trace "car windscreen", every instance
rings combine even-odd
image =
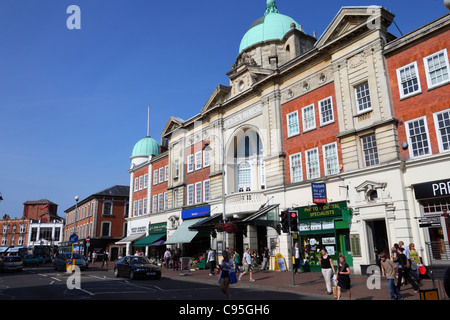
[[[148,259],[144,257],[132,257],[131,260],[131,264],[146,264],[150,263]]]
[[[19,257],[5,257],[4,261],[7,262],[19,262],[23,260]]]

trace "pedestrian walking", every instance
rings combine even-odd
[[[97,256],[97,254],[95,250],[92,252],[92,263],[94,266]]]
[[[223,259],[220,265],[220,269],[221,269],[219,277],[220,288],[222,292],[226,295],[226,299],[229,300],[230,296],[229,283],[230,285],[230,275],[232,271],[233,273],[233,262],[230,258],[230,255],[228,251],[225,251],[222,253]]]
[[[420,258],[419,254],[415,247],[414,243],[410,243],[408,248],[409,250],[411,261],[411,269],[410,267],[411,273],[410,271],[411,276],[416,282],[420,282],[420,271],[419,273]]]
[[[345,256],[341,255],[339,257],[339,266],[338,264],[336,275],[337,273],[337,300],[340,300],[342,290],[346,290],[347,291],[348,299],[351,300],[351,292],[350,290],[351,286],[350,273],[350,268],[348,264],[347,265]]]
[[[335,274],[334,266],[332,260],[332,259],[328,254],[327,250],[323,247],[321,251],[323,256],[319,257],[319,258],[322,269],[322,274],[324,278],[326,286],[326,293],[330,295],[333,294],[332,287],[332,276],[334,272]]]
[[[208,255],[207,257],[207,261],[209,264],[210,268],[210,272],[209,276],[211,276],[215,274],[216,262],[216,260],[215,251],[210,248],[209,249]]]
[[[262,270],[266,270],[266,268],[268,268],[269,251],[266,245],[264,248],[263,255],[262,253],[263,259]]]
[[[242,276],[246,274],[249,274],[250,276],[250,280],[248,281],[255,281],[252,276],[253,275],[252,268],[252,258],[250,254],[250,250],[251,249],[247,248],[245,254],[244,252],[243,260],[244,272],[239,275],[239,280],[241,280]]]
[[[409,282],[412,286],[416,294],[417,293],[418,293],[420,288],[419,287],[416,282],[412,279],[409,273],[409,269],[407,266],[407,258],[405,254],[403,253],[405,248],[401,247],[399,249],[399,253],[397,259],[399,263],[399,274],[398,278],[397,287],[400,290],[402,283],[401,283],[403,278],[405,278],[405,283]]]
[[[102,269],[104,266],[106,262],[106,267],[108,267],[108,252],[106,251],[104,251],[102,258]]]
[[[163,258],[165,262],[165,266],[167,270],[169,267],[170,260],[171,258],[171,254],[169,249],[167,247],[166,250],[164,254]]]
[[[302,257],[301,254],[300,249],[298,246],[298,242],[296,242],[294,246],[294,267],[294,273],[296,274],[301,272],[298,271],[301,264]]]
[[[179,249],[175,249],[173,257],[173,269],[174,271],[178,271],[179,269]]]
[[[240,263],[240,256],[239,254],[235,249],[233,259],[234,260],[235,272],[236,274],[241,273],[241,271],[239,267]]]
[[[387,278],[388,282],[388,286],[391,297],[392,300],[396,300],[398,299],[403,300],[403,297],[400,292],[398,288],[395,284],[395,278],[397,271],[398,267],[397,266],[392,260],[388,259],[385,253],[381,251],[380,256],[380,263],[382,272],[382,276]]]

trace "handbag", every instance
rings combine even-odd
[[[237,279],[235,271],[233,270],[234,271],[230,271],[229,274],[229,283],[232,284],[237,283]]]

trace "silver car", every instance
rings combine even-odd
[[[89,264],[87,259],[83,256],[79,254],[75,253],[65,253],[61,253],[56,256],[56,257],[54,261],[54,270],[66,270],[66,266],[67,260],[71,259],[75,259],[75,264],[82,270],[83,270],[87,269]]]
[[[23,259],[19,256],[7,256],[3,258],[2,269],[2,271],[16,271],[20,272],[23,271]]]

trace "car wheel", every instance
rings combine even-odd
[[[119,277],[119,272],[118,268],[115,268],[114,271],[114,275],[115,277]]]
[[[129,276],[130,280],[134,280],[135,279],[135,275],[133,270],[131,270]]]

